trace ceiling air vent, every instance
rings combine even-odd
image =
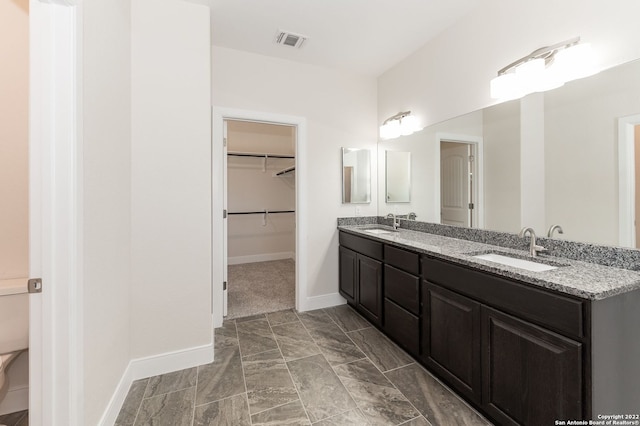
[[[282,45],[297,48],[301,48],[305,42],[309,37],[285,31],[280,30],[277,34],[275,39],[276,43]]]

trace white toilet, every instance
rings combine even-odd
[[[8,388],[8,380],[6,380],[6,372],[11,362],[21,353],[28,348],[29,328],[29,308],[27,278],[20,279],[0,280],[0,401],[5,398]]]

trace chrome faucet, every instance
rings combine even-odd
[[[385,217],[390,218],[394,219],[393,220],[393,229],[396,230],[400,227],[400,222],[399,220],[394,213],[390,213]]]
[[[417,216],[416,213],[412,212],[409,212],[407,216],[407,219],[410,220],[416,220]]]
[[[556,224],[554,224],[548,229],[547,236],[549,238],[553,238],[554,231],[556,231],[556,229],[559,234],[563,234],[563,230],[561,226]]]
[[[542,246],[536,245],[536,237],[535,233],[533,229],[529,227],[523,227],[519,234],[520,239],[525,237],[528,232],[530,236],[530,254],[532,257],[536,257],[539,251],[543,251],[547,250]]]

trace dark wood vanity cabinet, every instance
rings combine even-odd
[[[551,424],[560,419],[582,419],[590,417],[586,382],[589,370],[588,331],[584,321],[587,308],[584,301],[529,286],[441,260],[423,257],[422,262],[423,273],[422,360],[429,368],[501,425],[536,425]]]
[[[385,317],[383,331],[404,349],[413,356],[418,357],[420,349],[420,322],[419,318],[420,312],[420,299],[419,254],[412,252],[387,245],[384,245],[384,303]]]
[[[423,285],[423,297],[424,313],[422,317],[422,358],[425,364],[442,377],[445,377],[452,387],[465,396],[477,403],[481,403],[481,325],[480,320],[481,304],[473,300],[425,281]]]
[[[388,336],[497,424],[504,425],[533,425],[554,424],[554,420],[591,419],[591,304],[585,300],[529,285],[471,268],[340,231],[340,292],[355,308]]]
[[[341,232],[340,236],[339,279],[339,293],[346,298],[351,305],[355,306],[358,311],[375,325],[382,326],[382,316],[383,312],[382,295],[383,270],[382,261],[382,244],[374,241]]]

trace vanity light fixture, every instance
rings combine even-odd
[[[506,100],[516,99],[534,92],[542,92],[562,86],[566,82],[596,74],[594,56],[589,43],[580,43],[580,36],[569,40],[550,46],[541,48],[499,70],[497,77],[491,80],[491,98]]]
[[[385,120],[380,128],[380,139],[393,139],[403,135],[409,135],[418,130],[418,122],[415,116],[411,115],[411,111],[404,112],[401,112]]]

